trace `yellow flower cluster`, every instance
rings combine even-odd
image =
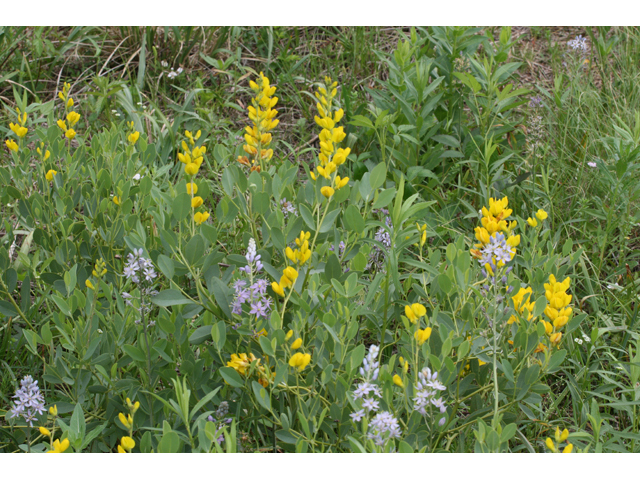
[[[242,375],[246,375],[249,368],[254,361],[256,362],[256,366],[259,377],[258,381],[262,386],[266,388],[269,382],[269,377],[266,372],[264,366],[260,365],[260,359],[258,359],[251,353],[247,354],[243,353],[231,355],[231,360],[227,362],[227,366],[232,368]]]
[[[489,198],[489,208],[483,206],[481,222],[482,227],[475,227],[475,237],[480,243],[474,245],[476,249],[471,249],[470,253],[476,258],[482,258],[481,249],[485,246],[490,243],[491,237],[494,237],[496,233],[503,232],[506,237],[506,243],[511,249],[511,260],[516,255],[516,248],[520,242],[520,235],[513,235],[512,232],[517,225],[516,221],[507,222],[507,218],[511,215],[513,209],[508,209],[508,198],[505,197],[500,200]],[[504,266],[504,261],[497,262],[498,267]]]
[[[270,81],[261,71],[257,81],[250,81],[250,87],[255,94],[251,101],[252,105],[248,106],[248,115],[253,125],[245,127],[246,132],[244,136],[246,143],[242,148],[248,155],[252,157],[250,161],[246,156],[239,156],[237,160],[242,164],[247,165],[251,165],[251,171],[256,171],[260,172],[263,168],[264,162],[268,162],[273,157],[273,150],[268,148],[272,141],[272,134],[268,133],[278,125],[279,120],[274,118],[278,112],[274,108],[278,102],[278,98],[273,96],[276,90],[276,86],[270,86]]]
[[[301,231],[300,236],[295,240],[296,244],[299,248],[294,250],[287,246],[285,250],[286,257],[295,264],[301,266],[308,261],[311,256],[311,252],[309,248],[309,244],[310,232]]]
[[[99,283],[100,278],[101,278],[107,273],[106,264],[103,259],[98,259],[96,262],[95,267],[92,272],[93,276],[97,278]],[[89,289],[95,290],[95,286],[90,279],[86,279],[85,284]]]
[[[204,160],[204,155],[207,151],[205,146],[196,147],[195,144],[201,135],[200,129],[194,134],[187,130],[185,132],[188,142],[183,140],[181,146],[184,153],[178,153],[178,157],[179,161],[185,164],[185,173],[192,177],[186,185],[186,191],[191,197],[191,205],[194,210],[200,207],[204,202],[201,196],[196,196],[199,187],[193,181],[195,176],[198,172],[200,167]],[[200,225],[206,221],[210,216],[209,212],[205,210],[201,212],[194,212],[193,217],[196,224]]]
[[[415,245],[421,248],[422,248],[426,242],[427,236],[426,230],[427,226],[428,225],[424,224],[421,226],[416,221],[416,227],[420,236],[420,243]]]
[[[297,270],[292,267],[288,267],[284,269],[284,270],[280,280],[278,283],[274,282],[271,284],[273,291],[282,297],[284,297],[284,288],[292,288],[298,276]]]
[[[27,135],[29,129],[25,126],[27,119],[27,112],[22,112],[19,108],[15,108],[17,112],[18,124],[10,123],[10,128],[13,133],[18,137],[20,141]],[[13,139],[9,139],[5,141],[6,146],[12,151],[17,153],[19,150],[19,146]]]
[[[527,218],[527,222],[531,227],[535,227],[539,224],[537,220],[542,221],[544,221],[548,216],[547,212],[542,209],[540,209],[536,212],[535,217],[537,218],[530,218],[532,217]]]
[[[565,428],[561,433],[559,427],[557,427],[554,435],[555,439],[555,444],[552,438],[548,437],[545,442],[547,447],[551,452],[555,453],[559,453],[560,443],[566,441],[569,435],[569,431]],[[571,453],[573,449],[573,444],[567,441],[567,444],[561,453]]]
[[[401,355],[399,358],[399,362],[400,366],[402,369],[403,376],[406,376],[407,373],[409,368],[409,364]],[[397,374],[395,374],[392,378],[393,383],[401,388],[404,388],[404,382],[401,376]]]
[[[59,98],[64,102],[66,118],[66,121],[61,119],[57,121],[57,125],[64,133],[66,138],[71,140],[77,135],[73,128],[80,119],[80,114],[72,110],[74,103],[73,99],[68,95],[71,87],[69,83],[65,82],[64,84],[63,91],[58,94]]]
[[[531,287],[521,288],[512,298],[514,308],[518,314],[530,322],[533,318],[534,303],[531,302],[532,296],[532,291]],[[508,324],[519,323],[519,318],[515,315],[511,315],[507,322]],[[527,311],[525,316],[525,310]],[[527,297],[525,301],[525,296]]]
[[[319,88],[315,95],[318,100],[317,107],[319,115],[314,117],[315,121],[322,129],[319,135],[320,144],[319,165],[310,174],[314,181],[320,176],[330,181],[330,185],[321,187],[321,194],[327,198],[334,195],[335,191],[347,185],[349,181],[349,177],[341,178],[337,173],[337,168],[345,162],[351,150],[336,147],[346,136],[343,126],[336,126],[344,116],[344,112],[341,108],[337,109],[334,100],[337,95],[337,82],[332,82],[330,77],[325,77],[325,85]]]
[[[560,343],[562,336],[561,330],[567,323],[572,313],[572,308],[569,307],[573,296],[566,293],[570,285],[570,279],[568,276],[563,282],[557,282],[554,275],[549,275],[549,283],[544,284],[546,298],[549,304],[543,313],[551,322],[544,322],[546,331],[550,338],[551,343],[555,345]]]
[[[296,353],[290,358],[289,363],[290,366],[295,368],[299,371],[303,371],[310,362],[311,358],[311,355],[307,353],[305,354],[300,352]]]

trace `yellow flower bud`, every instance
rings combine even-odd
[[[76,131],[70,128],[65,132],[65,137],[71,140],[76,136]]]
[[[136,444],[134,440],[130,437],[124,435],[121,439],[120,443],[122,447],[128,451],[130,451],[134,448]]]
[[[39,427],[39,430],[42,435],[49,437],[51,436],[51,433],[47,428],[43,427]]]
[[[191,183],[187,183],[186,188],[187,193],[191,195],[192,194],[197,194],[198,188],[196,184],[192,182]]]
[[[17,144],[14,140],[6,140],[5,142],[7,147],[12,151],[16,152],[17,153],[19,149],[18,145]]]
[[[393,376],[393,383],[398,386],[402,388],[404,388],[404,384],[400,376],[396,374],[396,375]]]
[[[193,197],[191,201],[191,205],[193,209],[200,207],[203,203],[203,199],[201,197],[197,196],[195,197]]]
[[[430,337],[432,330],[432,328],[428,327],[423,330],[419,329],[419,330],[415,332],[414,336],[417,341],[418,345],[421,346]]]
[[[552,452],[556,452],[557,451],[552,439],[549,437],[548,437],[545,442],[548,449],[552,451]]]
[[[53,177],[58,174],[57,173],[56,171],[51,169],[52,170],[47,171],[47,172],[45,176],[46,180],[49,182],[53,181]]]
[[[86,287],[87,287],[92,290],[95,290],[95,288],[91,281],[88,278],[85,282]]]
[[[303,339],[299,338],[292,343],[291,348],[294,350],[300,348],[302,345],[302,340]]]
[[[537,220],[530,217],[528,218],[527,219],[527,223],[532,227],[536,227],[537,225]]]
[[[293,330],[290,329],[285,336],[285,341],[287,341],[292,337],[294,333]]]
[[[563,442],[568,439],[569,433],[568,429],[564,429],[560,437],[560,441]]]
[[[58,411],[57,410],[57,406],[55,405],[49,408],[49,414],[51,414],[53,416],[57,416]]]
[[[185,172],[187,175],[194,176],[198,173],[199,167],[196,163],[191,162],[187,164],[185,168]]]
[[[573,444],[569,444],[564,448],[562,453],[571,453],[573,449]]]
[[[118,196],[114,196],[113,198],[113,202],[117,205],[121,205],[122,201],[122,198]]]
[[[72,127],[73,126],[78,122],[80,118],[80,114],[74,111],[71,111],[67,116],[67,122],[68,120],[70,126]]]

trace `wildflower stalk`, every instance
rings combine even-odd
[[[150,350],[149,346],[147,326],[146,319],[144,312],[143,296],[142,289],[140,289],[141,320],[142,320],[144,336],[145,338],[147,363],[148,379],[149,390],[153,389],[152,388],[152,384]],[[153,406],[152,399],[148,398],[150,409],[150,418],[151,426],[154,427],[154,421]]]
[[[319,218],[314,236],[311,244],[310,249],[313,253],[315,245],[319,232],[329,208],[331,198],[328,198],[324,211],[321,217],[319,216],[320,211],[318,211],[318,216]],[[301,291],[304,291],[308,280],[311,268],[309,267],[306,272]],[[286,300],[285,303],[286,305]]]

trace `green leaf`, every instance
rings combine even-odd
[[[221,279],[217,277],[213,277],[210,279],[210,283],[209,287],[213,294],[216,301],[218,305],[222,310],[228,319],[232,320],[232,314],[230,308],[229,309],[230,302],[226,292],[227,291],[227,287]]]
[[[198,328],[193,332],[189,338],[189,343],[196,345],[200,344],[209,339],[211,336],[212,327],[209,325],[205,325]]]
[[[158,444],[157,453],[178,453],[181,447],[181,441],[177,433],[173,431],[169,431],[164,434],[161,440]]]
[[[380,163],[370,172],[370,183],[371,187],[374,191],[378,188],[383,185],[386,179],[387,171],[385,163]]]
[[[361,234],[365,227],[365,222],[359,210],[355,205],[351,204],[347,208],[344,214],[344,218],[345,226],[348,231],[352,231]]]
[[[252,381],[252,389],[257,400],[263,408],[271,412],[271,407],[270,398],[267,392],[262,385],[255,381]]]
[[[151,302],[159,306],[164,307],[172,306],[177,305],[182,305],[193,304],[194,302],[184,296],[180,291],[172,289],[168,289],[160,292],[156,295],[151,297]]]
[[[159,268],[165,277],[170,280],[174,277],[175,271],[174,263],[172,259],[162,254],[158,256],[157,261]]]
[[[74,433],[76,438],[83,439],[85,435],[86,429],[86,425],[83,410],[81,404],[77,403],[74,409],[70,423],[70,430]]]
[[[4,315],[9,317],[13,317],[18,316],[18,312],[17,311],[12,304],[3,300],[0,300],[0,312]]]
[[[342,269],[339,261],[336,255],[333,252],[328,258],[325,265],[324,274],[327,281],[330,282],[332,278],[339,279],[342,274]]]
[[[312,212],[306,204],[301,203],[299,206],[299,210],[302,217],[304,221],[313,232],[317,227],[315,220],[314,220]]]
[[[146,358],[144,352],[139,348],[132,345],[123,345],[122,348],[124,352],[128,355],[135,361],[141,362],[145,362]]]
[[[386,207],[393,199],[396,194],[395,186],[391,188],[387,189],[381,191],[377,198],[372,205],[372,209],[378,209]]]
[[[191,210],[191,196],[185,192],[183,192],[174,199],[172,212],[177,221],[181,221],[185,219],[189,214]]]
[[[226,382],[233,387],[244,387],[244,382],[236,370],[231,367],[220,367],[219,371],[221,375]]]
[[[185,258],[189,264],[193,266],[197,264],[203,258],[204,254],[204,241],[201,235],[196,234],[190,240],[185,248]]]

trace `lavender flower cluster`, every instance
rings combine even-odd
[[[478,260],[482,266],[488,265],[494,273],[497,269],[497,263],[501,262],[508,263],[511,259],[511,248],[507,243],[503,233],[497,233],[490,238],[490,242],[481,249],[482,257]]]
[[[219,406],[215,413],[214,412],[215,417],[211,415],[208,416],[207,420],[211,422],[217,422],[218,426],[215,434],[217,435],[225,424],[229,424],[233,422],[231,418],[223,419],[229,413],[229,406],[227,401],[222,401]],[[224,441],[224,435],[219,435],[215,442],[220,443]]]
[[[586,38],[579,34],[576,38],[567,42],[567,45],[572,48],[573,51],[577,51],[584,54],[588,52],[588,46],[586,42]]]
[[[374,265],[378,271],[384,271],[385,255],[384,251],[375,244],[369,256],[368,262],[365,269],[368,270]],[[374,237],[375,240],[383,244],[386,249],[390,249],[392,246],[391,236],[385,228],[380,227],[377,231]],[[378,212],[374,211],[373,213],[379,213],[385,215],[385,224],[391,231],[393,230],[391,218],[387,209],[382,208]]]
[[[21,380],[19,389],[17,389],[13,398],[17,399],[14,403],[14,407],[10,410],[11,414],[11,418],[17,417],[21,415],[32,428],[36,413],[40,415],[44,413],[45,409],[44,397],[38,386],[38,381],[34,381],[29,374]]]
[[[289,216],[292,215],[296,217],[298,216],[298,213],[294,205],[285,198],[283,198],[280,202],[280,207],[285,219],[289,219]]]
[[[128,256],[128,261],[124,268],[123,272],[125,277],[135,283],[139,283],[140,281],[139,275],[147,282],[152,283],[157,276],[153,264],[150,259],[143,257],[143,249],[141,248],[137,250],[135,249]]]
[[[358,400],[362,399],[361,409],[350,414],[350,416],[354,422],[359,422],[371,412],[377,412],[379,408],[379,401],[375,397],[382,398],[382,392],[379,386],[372,383],[378,379],[380,365],[378,360],[379,348],[377,345],[371,345],[362,365],[358,371],[363,378],[364,382],[357,387],[353,393],[354,399]],[[383,446],[389,439],[396,438],[400,438],[401,432],[397,419],[388,411],[383,411],[376,414],[369,423],[368,438],[372,439],[376,445]]]
[[[235,296],[232,305],[232,313],[240,315],[242,312],[242,305],[247,302],[250,306],[249,314],[266,319],[270,316],[272,304],[272,300],[267,294],[267,288],[269,284],[266,279],[258,279],[254,280],[254,274],[262,271],[263,265],[260,260],[261,256],[257,255],[255,239],[249,239],[249,245],[245,257],[249,265],[238,269],[249,276],[249,282],[243,279],[238,279],[233,285]]]
[[[431,370],[427,367],[418,373],[418,381],[415,386],[414,409],[423,415],[427,415],[426,407],[430,404],[439,409],[440,413],[443,414],[446,412],[446,406],[441,398],[436,398],[439,391],[445,391],[446,387],[437,379],[438,372],[431,373]],[[439,422],[440,427],[445,424],[445,417],[442,417]]]

